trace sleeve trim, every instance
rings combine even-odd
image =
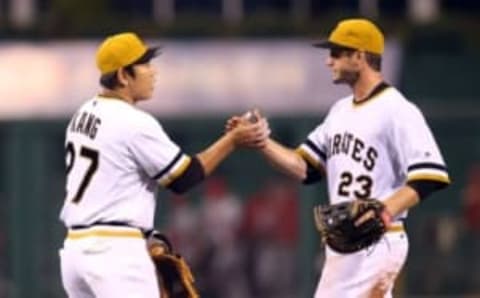
[[[170,184],[177,178],[183,174],[190,164],[192,159],[188,156],[186,156],[179,166],[171,173],[159,182],[162,186],[166,187]]]
[[[433,181],[440,182],[448,184],[452,183],[451,182],[448,176],[444,176],[428,174],[419,174],[415,175],[408,176],[407,183],[410,182],[414,181],[423,180]]]
[[[306,147],[307,146],[314,152],[324,161],[326,161],[326,154],[315,145],[312,141],[307,139],[307,141],[305,143]]]
[[[167,187],[175,193],[180,194],[184,193],[205,179],[205,173],[204,169],[202,165],[196,156],[190,159],[190,162],[184,171],[170,183]]]
[[[446,166],[440,164],[425,162],[424,163],[420,163],[414,164],[409,166],[407,170],[410,172],[411,171],[421,169],[434,169],[438,170],[447,171],[447,170]]]
[[[320,162],[311,157],[303,148],[299,147],[294,151],[309,164],[315,168],[320,170],[323,169],[323,168]]]
[[[160,178],[172,168],[182,156],[183,154],[184,153],[180,150],[170,163],[162,170],[157,174],[153,176],[153,179],[158,179]]]

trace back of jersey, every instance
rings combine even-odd
[[[120,100],[95,97],[83,105],[73,117],[67,128],[65,140],[67,173],[66,196],[60,217],[68,228],[74,225],[87,225],[97,222],[124,222],[139,227],[148,228],[152,226],[155,207],[155,196],[156,182],[145,170],[135,153],[135,146],[140,147],[136,133],[142,129],[142,123],[147,131],[154,126],[155,135],[162,135],[163,131],[158,123],[149,115],[137,109],[128,103]],[[159,170],[180,150],[164,135],[166,145],[162,147],[164,160],[153,160]]]

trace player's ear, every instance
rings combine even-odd
[[[356,56],[354,56],[357,61],[363,65],[368,64],[366,61],[367,61],[366,52],[364,51],[356,51],[354,55]]]
[[[128,86],[128,75],[129,75],[125,70],[124,68],[120,68],[117,72],[117,79],[119,83],[122,87]]]

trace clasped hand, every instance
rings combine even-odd
[[[249,148],[260,149],[266,146],[266,144],[271,132],[268,122],[265,117],[264,118],[257,109],[246,113],[240,116],[236,115],[231,117],[225,124],[225,134],[231,134],[234,140],[236,146],[248,147]]]

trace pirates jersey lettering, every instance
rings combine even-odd
[[[338,133],[334,134],[333,138],[328,138],[327,153],[327,157],[330,158],[334,157],[335,155],[344,154],[349,156],[355,161],[362,164],[368,171],[372,171],[372,170],[375,165],[375,161],[378,156],[378,153],[376,149],[370,146],[366,146],[364,141],[359,138],[355,137],[352,133],[346,132],[342,133]]]

